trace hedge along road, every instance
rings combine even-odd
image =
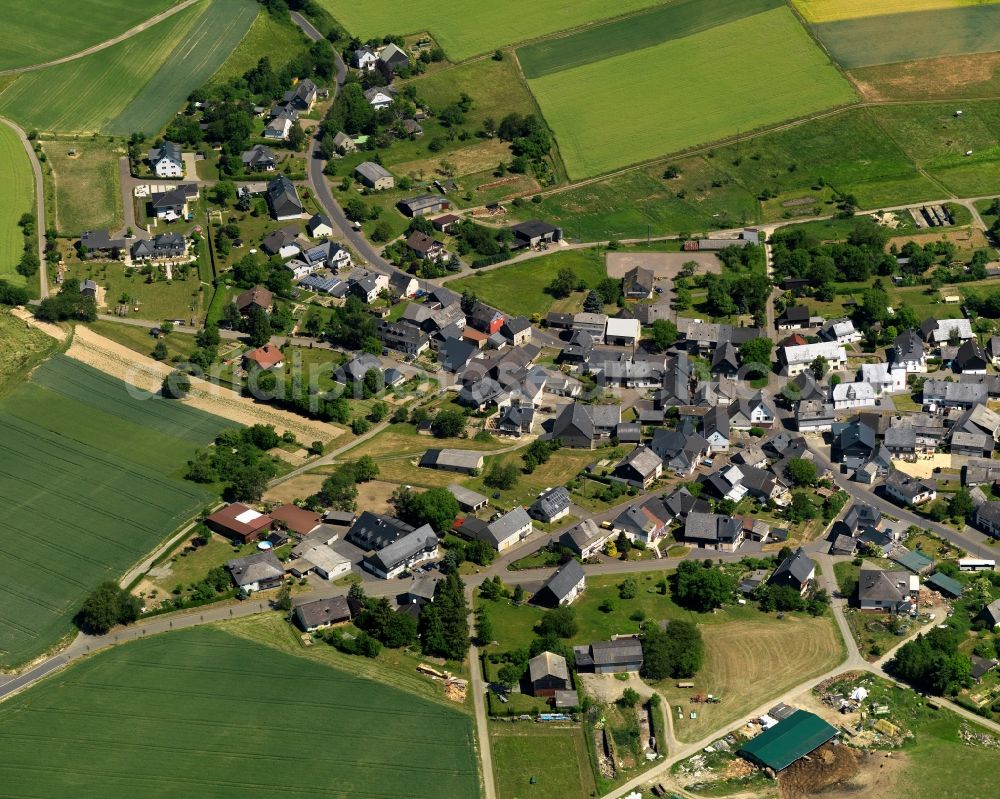
[[[36,219],[37,250],[39,257],[39,296],[43,299],[48,296],[47,264],[43,256],[45,252],[45,232],[46,228],[45,211],[44,184],[40,163],[25,132],[16,124],[4,117],[0,117],[0,123],[5,124],[14,131],[22,143],[32,167],[34,178],[36,201],[35,213]]]
[[[0,75],[20,74],[24,72],[33,71],[73,61],[112,46],[128,39],[169,17],[196,3],[201,0],[184,0],[180,3],[152,17],[124,32],[114,37],[72,54],[45,62],[22,67],[0,70]]]

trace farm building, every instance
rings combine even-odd
[[[449,492],[454,496],[462,510],[468,512],[474,512],[484,507],[488,504],[488,497],[471,490],[457,484],[452,484],[447,487]]]
[[[429,449],[421,459],[420,466],[442,470],[461,472],[471,474],[483,468],[484,458],[481,452],[453,449]]]
[[[588,671],[599,674],[637,672],[641,669],[643,661],[642,647],[638,638],[634,636],[623,636],[610,641],[594,642],[588,645],[573,647],[577,668],[582,671]]]
[[[739,751],[743,757],[775,772],[779,772],[798,760],[834,738],[837,734],[837,730],[817,715],[803,710],[797,710],[790,716],[746,743]]]
[[[394,177],[381,165],[370,161],[366,161],[358,165],[355,169],[355,173],[359,180],[366,186],[375,190],[382,190],[394,187]]]
[[[204,523],[211,530],[232,540],[244,544],[249,543],[258,539],[269,530],[272,522],[271,517],[261,513],[241,503],[232,503],[207,517]]]
[[[546,651],[529,660],[529,677],[533,695],[539,697],[553,697],[556,691],[568,690],[571,686],[569,672],[565,657]]]
[[[949,597],[956,598],[962,595],[964,587],[962,583],[940,572],[936,572],[925,580],[925,585],[930,588]]]

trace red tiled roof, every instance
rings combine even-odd
[[[270,369],[283,362],[284,358],[283,354],[279,348],[271,344],[267,344],[262,347],[253,350],[247,353],[245,357],[258,365],[261,369]]]

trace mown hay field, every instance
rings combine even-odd
[[[208,5],[201,2],[186,9],[123,42],[88,56],[63,64],[23,74],[0,94],[0,114],[8,116],[27,130],[91,133],[99,131],[122,112],[161,66]]]
[[[136,641],[96,655],[0,705],[0,778],[8,795],[41,795],[54,799],[100,799],[123,796],[155,796],[165,799],[211,796],[217,799],[262,799],[276,796],[438,799],[473,799],[481,795],[472,717],[397,688],[230,634],[222,627],[193,629]]]
[[[657,0],[621,0],[611,8],[601,0],[508,0],[504,2],[469,2],[465,0],[426,0],[422,3],[401,3],[396,0],[369,0],[365,2],[350,0],[318,0],[320,6],[329,11],[348,31],[364,40],[389,34],[407,34],[428,31],[445,51],[451,61],[458,61],[505,46],[658,5]]]
[[[811,39],[788,8],[783,7],[637,52],[545,76],[528,82],[556,136],[570,178],[581,179],[652,158],[854,101],[854,90]]]
[[[221,67],[249,30],[258,15],[263,13],[255,0],[213,0],[151,78],[122,112],[105,126],[102,133],[126,136],[136,131],[152,135],[159,131],[184,103],[193,88],[201,87]]]
[[[853,18],[923,11],[947,9],[987,4],[996,0],[793,0],[793,4],[807,21],[814,23],[820,23]]]
[[[17,223],[22,215],[34,209],[34,178],[28,156],[20,139],[8,125],[0,123],[0,279],[21,286],[25,285],[25,278],[16,271],[16,267],[24,251],[24,237]]]
[[[78,236],[85,230],[105,229],[118,230],[124,223],[119,177],[119,157],[127,154],[124,146],[96,139],[59,139],[42,141],[43,150],[52,173],[54,188],[54,218],[46,222],[64,236]]]
[[[946,99],[953,98],[967,99],[1000,97],[1000,51],[960,56],[950,56],[860,68],[851,71],[849,75],[864,99],[873,101]],[[934,75],[933,81],[928,81],[927,75]]]
[[[495,722],[490,724],[490,745],[495,767],[497,793],[500,799],[517,799],[528,796],[538,799],[575,799],[596,794],[594,776],[591,768],[586,733],[579,727],[556,727],[525,722],[509,724]]]
[[[86,595],[100,581],[118,577],[212,499],[203,487],[181,480],[183,463],[229,424],[218,418],[156,397],[143,401],[130,396],[124,384],[61,355],[38,367],[29,380],[0,402],[0,499],[5,509],[0,541],[0,665],[15,665],[41,653],[69,630],[69,622]]]
[[[75,0],[71,3],[61,0],[5,0],[3,7],[4,34],[0,42],[0,69],[12,69],[46,62],[78,52],[124,32],[175,4],[179,0]]]
[[[1000,51],[1000,3],[840,20],[814,25],[813,31],[837,62],[847,69],[944,56]],[[927,75],[928,84],[934,82],[933,72]]]
[[[517,49],[517,58],[526,77],[535,78],[565,69],[579,66],[684,37],[783,5],[783,0],[676,0],[665,5],[629,16],[585,28],[571,34],[534,42]]]

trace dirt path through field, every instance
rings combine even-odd
[[[244,425],[272,424],[278,432],[291,431],[301,441],[310,442],[317,440],[328,442],[341,434],[344,429],[334,425],[311,420],[283,410],[257,403],[230,390],[198,378],[191,378],[192,392],[182,401],[194,407]],[[68,356],[121,380],[138,389],[152,393],[158,391],[163,379],[171,370],[170,366],[141,355],[82,326],[76,326],[73,342],[67,352]]]
[[[65,342],[68,334],[66,330],[54,324],[38,320],[26,309],[22,307],[11,308],[11,315],[22,320],[45,333],[51,337],[61,342]]]

